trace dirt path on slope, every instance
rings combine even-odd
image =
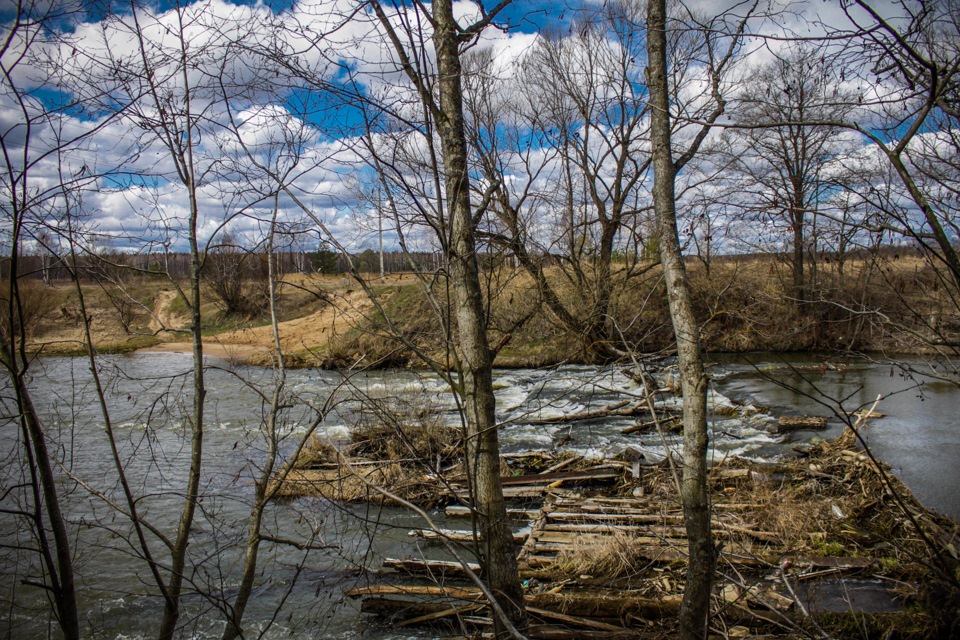
[[[163,290],[158,293],[156,299],[152,316],[148,326],[149,330],[155,333],[159,333],[182,325],[182,319],[176,314],[172,312],[171,307],[173,301],[177,299],[179,293],[175,290]]]

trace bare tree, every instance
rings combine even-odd
[[[83,107],[72,101],[50,106],[41,99],[49,80],[40,72],[43,50],[58,43],[57,23],[70,20],[79,7],[68,3],[18,2],[11,20],[0,28],[0,103],[6,115],[0,135],[0,210],[4,219],[4,241],[9,253],[3,261],[7,275],[2,290],[3,314],[0,320],[0,364],[8,378],[13,396],[13,421],[19,434],[15,441],[19,452],[12,454],[21,464],[8,475],[2,489],[2,510],[24,524],[29,541],[24,547],[37,555],[29,561],[24,583],[43,590],[49,599],[55,621],[65,639],[81,638],[74,565],[73,543],[62,505],[63,491],[56,474],[58,444],[37,410],[31,388],[33,357],[28,353],[27,336],[30,313],[19,261],[29,238],[40,241],[46,238],[46,214],[54,207],[65,185],[51,184],[34,176],[43,168],[56,165],[60,154],[99,130],[95,125],[67,135],[61,135],[62,120]],[[67,188],[79,188],[91,179],[81,173],[70,177]]]
[[[261,313],[268,305],[269,273],[272,269],[268,262],[274,254],[269,251],[264,255],[258,255],[255,246],[251,251],[241,245],[240,240],[228,231],[223,231],[218,239],[204,254],[204,272],[206,288],[216,301],[225,315],[236,315],[252,317]]]
[[[181,186],[185,197],[185,219],[181,221],[190,258],[189,278],[184,291],[176,280],[170,280],[188,305],[193,359],[190,412],[186,419],[189,429],[189,461],[183,484],[181,510],[174,535],[161,537],[169,560],[163,571],[152,570],[152,578],[165,603],[157,635],[163,639],[172,638],[177,630],[187,570],[188,549],[193,536],[194,520],[200,499],[206,411],[206,390],[201,307],[204,251],[200,234],[202,219],[200,192],[211,166],[200,153],[201,140],[217,102],[216,85],[205,73],[223,63],[216,46],[202,40],[191,45],[190,33],[208,17],[201,8],[177,4],[160,16],[133,1],[128,12],[112,15],[111,33],[122,34],[135,45],[132,52],[116,45],[116,40],[105,39],[102,58],[89,57],[80,72],[90,75],[110,90],[102,108],[109,109],[124,104],[126,121],[140,132],[139,142],[145,148],[160,148],[172,168],[172,179]]]
[[[432,42],[436,57],[435,95],[429,86],[433,83],[410,63],[408,52],[383,6],[375,1],[373,9],[400,64],[435,126],[440,141],[442,164],[434,165],[434,171],[443,177],[443,190],[449,222],[445,255],[452,289],[460,357],[458,369],[459,381],[456,390],[462,400],[465,419],[466,460],[471,496],[477,511],[483,572],[492,592],[502,599],[500,605],[506,613],[507,620],[495,619],[497,637],[517,636],[517,629],[526,628],[526,618],[513,540],[500,483],[499,449],[492,376],[493,359],[487,338],[477,252],[476,230],[487,203],[474,210],[471,195],[462,88],[462,49],[493,21],[507,3],[500,3],[488,12],[480,5],[482,18],[466,27],[460,26],[454,18],[452,1],[441,0],[432,4],[432,15],[426,17],[433,27]],[[399,4],[394,10],[404,11]]]
[[[931,265],[941,297],[954,309],[960,308],[960,255],[957,242],[960,230],[956,222],[956,195],[960,182],[955,157],[959,146],[955,132],[960,116],[957,88],[960,77],[960,14],[955,3],[901,0],[881,12],[866,1],[857,0],[843,5],[847,26],[825,25],[832,42],[843,44],[832,49],[847,83],[855,87],[857,117],[823,124],[843,126],[861,136],[868,144],[845,160],[856,172],[856,179],[847,185],[847,206],[861,211],[855,226],[864,233],[903,239],[918,247]],[[929,372],[956,382],[959,378],[956,363],[957,336],[940,325],[937,313],[927,314],[906,304],[916,328],[903,326],[881,313],[875,317],[896,332],[934,349],[945,366]]]
[[[841,127],[822,123],[843,121],[852,101],[839,88],[830,66],[825,63],[825,51],[810,44],[791,45],[771,63],[754,72],[732,111],[735,125],[744,128],[738,130],[740,141],[734,148],[735,165],[745,180],[737,181],[737,189],[755,198],[746,204],[761,221],[784,221],[791,241],[792,295],[800,306],[809,298],[805,268],[805,260],[815,261],[816,238],[811,238],[811,224],[815,225],[819,209],[828,197],[838,176],[830,174],[830,161],[843,151]]]
[[[705,639],[709,632],[710,599],[717,552],[712,540],[711,515],[707,491],[707,383],[700,343],[700,328],[695,316],[677,226],[675,181],[677,174],[694,156],[713,125],[725,109],[726,102],[721,91],[722,81],[739,46],[746,22],[757,5],[750,6],[743,17],[719,16],[711,20],[715,28],[707,29],[703,49],[709,62],[713,103],[697,126],[686,149],[675,158],[673,149],[671,121],[675,119],[672,110],[668,63],[668,20],[665,0],[650,0],[647,9],[647,86],[650,94],[652,167],[654,175],[653,200],[659,236],[659,249],[677,347],[683,399],[683,471],[681,492],[688,543],[687,581],[680,613],[681,638]],[[723,27],[734,27],[727,32]]]
[[[586,354],[609,359],[623,354],[616,346],[611,324],[611,308],[616,283],[636,275],[636,259],[616,268],[612,262],[617,248],[636,255],[643,240],[641,213],[638,208],[650,159],[644,140],[647,133],[648,97],[643,84],[640,61],[644,56],[644,31],[640,28],[642,4],[628,0],[584,11],[571,26],[570,34],[546,31],[523,61],[523,77],[530,90],[525,105],[531,136],[541,148],[552,149],[557,158],[550,176],[557,194],[552,206],[565,216],[554,221],[554,229],[564,230],[564,235],[549,238],[565,278],[583,299],[564,303],[538,265],[531,260],[529,249],[518,254],[521,263],[534,275],[547,305],[566,327],[580,336]],[[497,211],[508,230],[518,227],[515,206],[502,196]],[[508,190],[508,181],[501,179],[500,191]],[[487,158],[488,173],[496,161]]]

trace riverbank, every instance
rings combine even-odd
[[[960,317],[930,269],[917,258],[878,257],[869,261],[849,259],[842,269],[821,266],[815,300],[801,305],[792,301],[784,283],[783,265],[774,257],[715,258],[709,269],[697,262],[688,264],[705,350],[712,352],[788,351],[916,353],[935,350],[960,327]],[[425,357],[440,367],[446,366],[452,326],[442,279],[421,280],[413,274],[392,274],[383,279],[367,275],[362,284],[350,276],[286,275],[278,287],[279,342],[289,367],[425,367]],[[624,345],[640,353],[666,352],[674,345],[662,282],[653,266],[640,277],[618,276],[605,320],[591,335],[607,336],[608,344],[589,343],[577,329],[560,320],[543,300],[533,281],[522,272],[502,269],[490,275],[488,332],[498,367],[539,367],[567,363],[596,363],[625,354]],[[88,283],[83,286],[95,348],[101,353],[137,351],[190,351],[187,302],[169,281],[142,279],[123,285]],[[83,320],[72,284],[45,287],[38,283],[28,286],[30,350],[38,353],[72,355],[84,352]],[[208,290],[201,306],[205,352],[251,364],[268,365],[275,360],[275,339],[264,315],[229,315]],[[579,290],[554,270],[546,272],[563,304],[581,319],[593,313]]]

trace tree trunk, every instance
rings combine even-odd
[[[688,541],[689,559],[686,584],[680,614],[681,638],[692,639],[707,638],[710,598],[716,553],[710,531],[710,509],[707,497],[707,446],[706,401],[707,383],[699,344],[699,328],[694,316],[689,287],[680,247],[675,208],[675,166],[672,159],[667,70],[666,13],[665,0],[650,0],[648,7],[648,57],[647,84],[650,95],[652,159],[654,174],[653,200],[660,238],[660,256],[667,288],[669,307],[676,338],[683,396],[683,459],[682,500]]]
[[[527,625],[512,533],[507,517],[500,481],[499,448],[492,377],[492,357],[486,335],[467,166],[467,149],[464,125],[460,59],[457,27],[453,15],[451,0],[440,0],[433,3],[435,26],[434,38],[439,76],[438,84],[440,103],[438,122],[444,164],[446,197],[451,228],[449,251],[449,272],[453,289],[461,360],[461,389],[466,425],[466,457],[471,493],[478,517],[478,525],[481,541],[483,574],[493,593],[502,598],[501,605],[513,625],[521,630]],[[497,637],[507,637],[507,631],[501,621],[495,620]]]
[[[13,214],[9,268],[6,286],[6,331],[0,330],[0,364],[7,370],[15,396],[15,407],[19,414],[19,423],[30,476],[29,489],[32,493],[33,507],[31,515],[37,551],[40,556],[55,609],[58,624],[66,640],[80,639],[80,629],[70,537],[62,510],[53,463],[47,444],[47,435],[28,388],[28,367],[31,360],[26,351],[26,329],[18,278],[19,267],[20,235],[26,209],[22,200],[23,193],[14,193],[11,202]],[[46,530],[48,525],[53,538],[52,549]]]
[[[21,428],[25,435],[24,447],[29,448],[28,458],[38,479],[33,481],[35,515],[34,522],[40,553],[49,574],[51,596],[55,605],[57,620],[65,640],[80,640],[80,630],[70,540],[56,487],[57,483],[46,443],[46,435],[33,404],[23,376],[18,369],[13,355],[4,342],[2,358],[10,364],[11,379],[15,386],[17,406],[20,412]],[[54,538],[53,555],[46,537],[43,517],[44,505],[46,509],[46,519]],[[42,504],[39,496],[42,491]]]
[[[793,229],[793,267],[792,286],[795,302],[799,307],[805,302],[804,259],[804,214],[802,200],[794,203],[794,208],[790,217]]]

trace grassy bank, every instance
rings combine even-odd
[[[914,351],[945,346],[960,335],[960,316],[951,294],[931,267],[917,258],[892,255],[821,263],[802,303],[792,297],[786,265],[774,257],[723,257],[708,265],[690,260],[688,267],[705,349],[714,352],[780,351]],[[455,330],[449,311],[450,296],[442,276],[421,278],[410,274],[368,278],[364,286],[347,276],[290,275],[279,286],[280,331],[284,350],[290,364],[304,366],[349,367],[423,366],[426,358],[443,367],[451,365],[450,337]],[[611,349],[601,349],[549,309],[533,279],[520,270],[499,269],[486,273],[489,336],[499,367],[531,367],[600,361],[628,350],[645,353],[668,351],[674,343],[660,269],[614,269],[609,308],[596,323]],[[188,306],[171,282],[153,279],[135,280],[123,285],[90,282],[83,284],[94,341],[101,352],[122,352],[148,347],[176,348],[185,338]],[[83,325],[76,292],[70,284],[47,286],[33,281],[27,289],[31,349],[45,353],[73,354],[83,350]],[[228,314],[208,290],[201,307],[209,343],[234,346],[241,360],[269,364],[273,338],[263,311],[250,315]],[[546,277],[561,304],[584,326],[593,320],[592,294],[576,287],[557,268],[547,270]],[[263,287],[249,287],[250,295],[262,295]]]

